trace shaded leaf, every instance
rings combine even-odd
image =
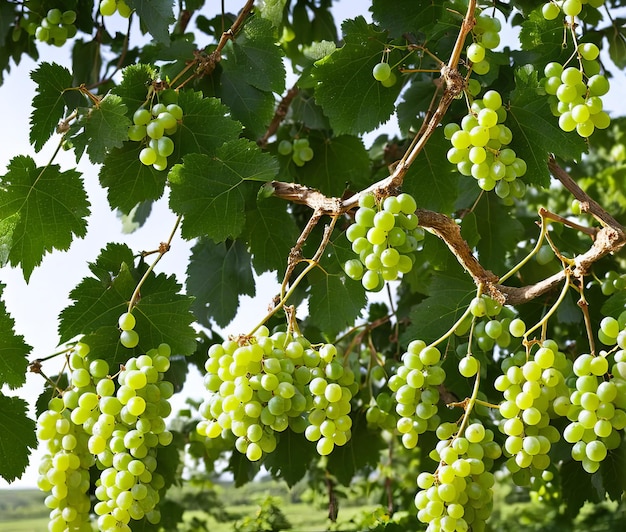
[[[275,451],[267,455],[264,461],[264,467],[268,469],[274,478],[283,480],[287,483],[289,487],[293,487],[298,481],[302,479],[308,470],[312,461],[318,456],[314,445],[301,435],[289,430],[280,433]]]
[[[247,295],[253,297],[255,293],[255,283],[250,263],[250,257],[243,243],[237,240],[233,242],[216,244],[208,239],[201,239],[193,246],[191,256],[187,271],[186,289],[188,293],[194,294],[195,299],[192,305],[192,309],[198,321],[207,328],[211,328],[211,318],[219,326],[224,327],[228,325],[235,316],[239,307],[239,299],[241,295]]]
[[[52,165],[39,169],[32,158],[25,156],[17,156],[9,163],[7,175],[0,177],[0,186],[4,189],[0,197],[0,253],[1,266],[9,262],[13,266],[20,265],[27,282],[35,267],[39,265],[46,252],[50,252],[54,249],[67,250],[75,236],[82,237],[86,234],[86,219],[89,214],[89,204],[80,173],[74,170],[61,172],[58,165]]]
[[[0,476],[10,483],[23,474],[29,463],[29,457],[32,449],[36,449],[37,443],[35,432],[35,422],[27,416],[27,402],[17,397],[8,397],[0,393]]]
[[[158,41],[163,42],[169,42],[170,38],[169,27],[176,20],[173,13],[173,2],[170,0],[127,0],[128,6],[135,9],[140,20],[142,27]]]
[[[0,387],[5,384],[14,389],[24,384],[26,380],[26,373],[28,365],[27,355],[33,348],[24,342],[23,336],[16,334],[14,330],[14,321],[8,312],[1,296],[6,285],[0,283]]]

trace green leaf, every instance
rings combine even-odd
[[[101,186],[107,189],[107,198],[112,209],[118,209],[124,214],[129,214],[137,204],[147,201],[152,201],[160,198],[164,191],[167,175],[167,171],[159,171],[150,166],[144,165],[139,159],[139,153],[143,146],[139,143],[127,142],[120,148],[113,149],[105,158],[104,164],[100,169],[99,178]]]
[[[616,501],[620,501],[623,493],[626,488],[626,446],[623,441],[617,449],[610,450],[606,458],[601,462],[600,469],[602,477],[602,483],[610,499]]]
[[[54,63],[41,63],[37,69],[31,72],[31,78],[38,86],[32,103],[33,109],[30,119],[31,126],[29,139],[35,150],[39,151],[54,132],[59,122],[64,117],[65,103],[63,97],[64,91],[72,86],[72,75],[66,68]]]
[[[248,213],[246,223],[246,237],[251,250],[254,267],[257,273],[274,270],[282,274],[286,268],[288,255],[300,234],[294,220],[287,212],[287,202],[274,198],[266,198],[257,201],[256,210]]]
[[[399,37],[408,32],[414,32],[417,27],[423,32],[426,26],[433,25],[441,18],[442,14],[443,4],[439,4],[430,0],[397,0],[392,5],[384,0],[374,0],[371,9],[373,18],[394,37]]]
[[[585,141],[575,132],[566,133],[560,129],[557,118],[552,115],[547,98],[539,95],[535,92],[530,94],[523,90],[511,103],[508,114],[507,124],[513,134],[513,139],[511,146],[519,157],[526,161],[528,168],[526,175],[521,178],[527,182],[545,187],[549,186],[550,176],[547,166],[548,156],[551,153],[569,160],[580,158],[583,152],[587,149]],[[518,105],[517,100],[526,101],[523,105]]]
[[[277,170],[275,160],[265,153],[261,152],[255,144],[245,139],[239,139],[225,144],[218,149],[214,158],[205,155],[191,154],[184,157],[184,164],[175,166],[168,176],[171,184],[170,207],[176,212],[183,215],[182,233],[187,238],[205,235],[217,242],[236,237],[241,233],[245,222],[244,208],[246,200],[251,201],[256,192],[256,187],[248,181],[267,181],[272,179]]]
[[[606,31],[609,44],[609,54],[612,61],[621,69],[626,68],[626,35],[622,29],[614,25],[611,30]]]
[[[59,328],[61,342],[66,342],[73,338],[84,334],[89,335],[83,340],[91,346],[90,358],[103,358],[111,363],[123,363],[134,351],[123,348],[119,343],[118,317],[125,311],[144,269],[138,270],[133,265],[133,255],[128,247],[121,245],[109,245],[89,267],[94,276],[85,278],[70,292],[70,298],[74,302],[61,312]],[[164,342],[169,344],[175,354],[191,354],[195,348],[195,334],[190,325],[194,320],[190,310],[192,298],[181,294],[181,287],[172,276],[150,273],[141,288],[140,298],[132,311],[137,321],[135,328],[140,338],[137,351],[144,352]]]
[[[428,292],[429,296],[413,308],[410,313],[410,323],[401,337],[401,343],[406,346],[411,340],[420,339],[428,343],[436,340],[446,333],[455,322],[462,314],[475,294],[476,288],[470,277],[459,268],[451,269],[433,274],[431,283]]]
[[[349,486],[355,474],[367,467],[375,468],[380,462],[380,452],[388,446],[380,435],[380,431],[373,433],[368,429],[364,414],[354,414],[351,439],[344,445],[335,447],[333,451],[328,457],[328,468],[341,484]]]
[[[560,467],[562,496],[566,504],[566,514],[572,518],[576,516],[583,505],[587,500],[598,502],[599,500],[598,494],[592,484],[591,478],[592,476],[585,472],[580,463],[572,459],[564,462]]]
[[[187,292],[194,295],[195,299],[192,305],[192,309],[199,323],[211,329],[211,320],[221,327],[227,326],[235,316],[239,307],[239,299],[241,295],[247,295],[253,297],[255,293],[255,283],[250,263],[250,257],[243,243],[237,240],[233,242],[216,244],[208,239],[200,239],[193,248],[187,271],[187,279],[186,286]]]
[[[148,95],[148,90],[153,80],[157,78],[157,74],[152,66],[143,64],[130,65],[123,69],[122,74],[122,80],[118,85],[113,88],[111,92],[121,97],[123,103],[127,108],[131,115],[141,106],[145,103]]]
[[[29,462],[30,449],[34,449],[38,446],[35,434],[35,422],[27,417],[27,402],[17,397],[8,397],[0,393],[0,476],[10,483],[23,474]]]
[[[612,316],[616,318],[623,312],[626,307],[626,291],[619,291],[609,297],[603,304],[601,310],[603,316]]]
[[[474,210],[480,240],[477,242],[478,258],[482,265],[498,275],[503,275],[507,270],[507,257],[524,235],[524,229],[521,223],[500,201],[495,195],[484,193]]]
[[[231,454],[226,470],[232,473],[235,484],[235,487],[239,487],[253,480],[260,468],[259,464],[256,462],[250,462],[246,456],[234,450]]]
[[[73,143],[84,145],[92,163],[101,163],[105,161],[105,156],[114,148],[121,148],[124,141],[128,139],[128,129],[132,122],[126,117],[127,109],[119,96],[112,94],[107,94],[96,107],[90,108],[80,122],[84,127],[84,131],[73,139]]]
[[[173,2],[170,0],[127,0],[128,6],[135,9],[143,28],[154,37],[154,39],[160,42],[169,42],[170,38],[169,26],[175,22],[175,18],[173,12]]]
[[[320,190],[328,196],[341,196],[347,187],[353,190],[367,187],[371,182],[370,177],[371,173],[369,156],[361,140],[357,136],[345,135],[329,138],[319,135],[310,135],[310,146],[314,152],[313,159],[297,170],[298,178],[309,186]]]
[[[25,343],[23,336],[15,334],[14,327],[14,321],[8,312],[4,303],[1,297],[5,286],[4,284],[0,283],[0,387],[5,384],[14,389],[24,384],[26,380],[26,373],[28,365],[27,355],[33,348]]]
[[[446,153],[450,148],[450,143],[443,137],[443,127],[436,130],[409,169],[403,183],[403,191],[408,193],[415,197],[419,207],[433,210],[444,213],[451,213],[454,207],[454,203],[458,193],[458,187],[459,173],[447,161]]]
[[[262,17],[269,20],[275,27],[279,26],[282,20],[283,16],[283,10],[287,0],[266,0],[261,2],[258,8],[260,11]]]
[[[74,170],[60,172],[58,164],[39,169],[32,158],[24,156],[17,156],[10,161],[8,168],[8,173],[0,178],[0,187],[4,190],[0,197],[0,226],[3,230],[0,234],[0,257],[3,265],[8,262],[13,266],[20,265],[27,282],[35,267],[40,264],[44,254],[54,249],[67,250],[72,242],[74,236],[83,237],[86,233],[86,218],[89,214],[89,205],[80,173]]]
[[[366,302],[364,290],[361,284],[347,277],[343,271],[334,274],[324,271],[320,268],[316,268],[309,273],[309,277],[311,285],[310,289],[309,310],[311,321],[319,328],[330,336],[335,334],[354,324]]]
[[[245,25],[242,33],[224,49],[226,57],[222,59],[221,64],[225,71],[244,79],[252,86],[262,91],[269,92],[282,93],[285,89],[285,68],[283,62],[283,51],[276,43],[275,32],[270,21],[253,16]]]
[[[560,16],[551,21],[545,19],[540,9],[534,9],[522,23],[519,37],[522,48],[525,54],[524,57],[528,62],[537,65],[542,69],[545,64],[550,61],[558,61],[563,51],[563,22]]]
[[[268,455],[264,461],[264,467],[267,468],[274,478],[284,480],[289,487],[293,487],[298,481],[302,479],[317,456],[315,446],[305,439],[302,434],[297,434],[290,430],[280,433],[275,451]]]
[[[372,69],[381,60],[384,44],[387,39],[385,34],[376,30],[361,17],[346,21],[342,27],[345,35],[345,45],[317,63],[312,75],[318,84],[315,90],[316,99],[328,117],[336,134],[357,134],[372,130],[388,119],[395,110],[394,104],[401,88],[401,83],[396,83],[393,87],[387,88],[373,78]],[[389,58],[390,65],[394,63],[399,57],[393,51]]]

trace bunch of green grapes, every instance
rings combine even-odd
[[[46,15],[35,29],[34,35],[39,41],[58,46],[62,46],[70,38],[74,37],[77,33],[77,29],[74,23],[76,19],[76,12],[72,10],[62,11],[56,7],[48,11]]]
[[[411,271],[419,243],[424,237],[423,229],[418,227],[419,221],[415,213],[417,206],[413,197],[405,192],[399,195],[387,197],[381,204],[377,204],[374,194],[363,195],[359,200],[359,207],[355,214],[355,222],[346,230],[346,236],[352,244],[352,250],[359,255],[359,259],[349,259],[344,265],[345,273],[353,279],[361,281],[366,290],[377,291],[382,289],[385,281],[396,280],[400,274],[405,274]]]
[[[494,434],[479,422],[468,424],[463,433],[453,434],[459,429],[455,423],[442,424],[437,436],[444,437],[429,456],[440,463],[434,473],[422,472],[417,478],[418,491],[415,497],[415,504],[418,510],[417,518],[428,525],[427,531],[480,531],[485,529],[485,524],[492,512],[494,476],[490,471],[495,460],[501,456],[501,447],[493,440]]]
[[[38,438],[48,442],[49,455],[45,456],[40,467],[39,488],[51,492],[45,503],[52,508],[50,530],[83,530],[82,523],[87,522],[90,508],[88,495],[90,472],[94,467],[100,471],[95,493],[98,501],[92,509],[98,517],[98,529],[105,531],[130,531],[129,521],[145,519],[155,524],[161,520],[158,508],[159,492],[165,485],[163,477],[155,471],[157,463],[157,447],[169,445],[173,438],[164,421],[171,411],[169,399],[173,394],[173,385],[162,378],[169,367],[170,347],[164,344],[126,362],[116,379],[110,376],[107,362],[100,359],[88,360],[89,346],[79,342],[69,356],[70,387],[50,402],[49,409],[38,418]]]
[[[154,169],[161,171],[167,169],[167,159],[174,151],[174,143],[170,137],[175,133],[183,116],[183,110],[177,103],[168,104],[156,103],[149,108],[141,107],[133,114],[133,124],[129,127],[128,134],[129,140],[140,142],[146,145],[139,153],[139,160],[146,166],[152,165]]]
[[[314,152],[309,143],[309,139],[305,137],[294,139],[293,143],[286,139],[279,142],[277,150],[279,154],[284,156],[291,155],[291,159],[297,166],[302,167],[307,162],[311,161],[314,156]]]
[[[129,18],[133,10],[128,6],[124,0],[101,0],[99,7],[99,10],[102,16],[112,16],[116,11],[124,18]]]
[[[293,337],[281,331],[271,335],[266,327],[260,327],[254,336],[242,337],[239,341],[228,340],[210,347],[206,364],[205,386],[209,393],[199,410],[204,420],[197,425],[198,433],[213,439],[232,433],[236,438],[234,447],[251,461],[256,461],[276,448],[277,434],[289,428],[296,432],[304,432],[307,439],[317,442],[317,449],[320,455],[330,454],[335,445],[344,445],[350,437],[350,399],[358,387],[351,369],[345,368],[337,359],[337,349],[330,343],[315,349],[303,336]]]
[[[583,5],[587,4],[595,8],[601,8],[604,4],[604,0],[552,0],[543,5],[542,10],[542,14],[546,20],[553,20],[557,18],[562,11],[565,16],[573,18],[579,15],[583,9]]]
[[[545,77],[543,81],[545,90],[550,97],[550,103],[553,114],[559,118],[559,127],[566,132],[576,131],[581,137],[588,138],[596,128],[605,130],[610,124],[610,117],[603,109],[602,97],[608,93],[610,87],[608,79],[602,74],[600,64],[598,60],[599,50],[594,43],[582,43],[577,46],[577,51],[579,55],[579,65],[566,67],[557,62],[548,63],[544,69]]]
[[[481,99],[474,100],[469,113],[463,119],[460,126],[454,123],[447,124],[444,129],[444,136],[451,141],[452,147],[447,153],[448,160],[457,166],[458,171],[463,175],[474,177],[483,190],[494,190],[500,198],[522,197],[525,191],[524,183],[517,179],[526,174],[527,166],[524,160],[516,156],[515,151],[508,147],[513,138],[511,130],[504,124],[507,114],[502,104],[502,97],[496,90],[488,90]]]
[[[500,429],[507,437],[504,447],[506,454],[511,457],[506,464],[513,475],[514,480],[520,484],[527,484],[531,476],[537,476],[550,465],[549,452],[553,443],[560,439],[560,432],[550,424],[551,417],[557,417],[562,406],[557,399],[568,393],[564,373],[568,373],[570,368],[564,354],[558,351],[556,343],[550,340],[545,340],[533,356],[524,352],[520,352],[504,360],[502,364],[503,374],[497,378],[494,385],[497,390],[503,392],[504,400],[500,405],[499,411],[502,418]]]
[[[408,345],[407,350],[401,357],[402,363],[397,369],[395,374],[390,377],[388,385],[393,394],[396,412],[399,417],[396,424],[396,429],[401,435],[403,445],[408,449],[414,448],[417,444],[419,435],[429,430],[435,430],[439,424],[438,405],[440,397],[438,387],[445,381],[445,372],[441,366],[441,353],[435,346],[427,346],[422,340],[414,340]]]
[[[490,69],[490,65],[486,55],[486,50],[490,50],[496,48],[500,43],[500,36],[501,24],[498,19],[487,14],[483,13],[476,17],[476,22],[472,30],[472,34],[474,42],[467,47],[466,52],[467,58],[472,64],[472,69],[476,74],[481,75],[487,74]]]
[[[605,274],[604,278],[601,282],[601,290],[604,295],[608,296],[613,294],[618,291],[626,289],[626,274],[620,274],[615,271],[610,271]]]

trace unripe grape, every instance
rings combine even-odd
[[[379,63],[374,66],[372,73],[374,78],[378,81],[382,82],[386,80],[390,77],[391,73],[391,66],[387,63]]]

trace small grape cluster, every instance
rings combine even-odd
[[[463,119],[460,126],[455,123],[447,124],[444,129],[444,136],[451,141],[452,147],[447,153],[448,160],[455,165],[462,175],[475,177],[481,189],[488,191],[494,190],[500,198],[523,197],[525,190],[524,182],[516,179],[526,174],[527,168],[525,161],[517,156],[514,150],[508,147],[513,138],[511,130],[504,124],[507,114],[502,104],[502,97],[497,91],[488,90],[481,99],[474,100],[469,113]]]
[[[554,341],[545,340],[533,356],[521,352],[503,361],[502,366],[503,374],[497,378],[494,385],[497,390],[503,392],[504,400],[500,405],[499,411],[503,419],[499,429],[507,436],[504,448],[507,455],[511,457],[507,463],[507,467],[513,474],[513,480],[526,485],[531,475],[537,476],[550,465],[549,452],[553,443],[560,439],[559,431],[550,424],[550,414],[556,416],[554,404],[557,397],[561,396],[567,388],[562,370],[568,371],[567,361],[564,354],[558,351],[558,347]]]
[[[601,290],[604,295],[608,296],[613,294],[616,292],[626,289],[626,274],[620,274],[615,271],[608,271],[601,282]]]
[[[418,510],[417,516],[420,521],[428,524],[427,531],[477,531],[485,529],[485,523],[492,513],[494,476],[490,471],[495,460],[501,456],[501,447],[494,440],[493,430],[487,429],[479,422],[469,423],[462,434],[453,434],[459,429],[455,423],[446,423],[441,425],[437,435],[443,437],[429,456],[440,463],[434,473],[424,472],[420,473],[417,478],[418,491],[415,497],[415,504]]]
[[[352,250],[359,255],[359,259],[349,259],[344,265],[344,270],[350,278],[361,281],[366,290],[377,291],[382,289],[385,281],[391,281],[397,279],[399,275],[409,273],[415,260],[414,253],[418,248],[419,243],[424,237],[423,229],[418,227],[419,221],[415,213],[417,206],[413,197],[405,192],[399,195],[387,197],[381,205],[377,204],[373,194],[367,194],[360,197],[359,206],[355,214],[355,222],[346,230],[346,236],[352,244]]]
[[[129,140],[148,144],[139,152],[139,159],[145,166],[150,166],[159,171],[165,170],[167,166],[167,159],[174,151],[174,143],[170,137],[177,131],[179,121],[183,118],[183,109],[176,103],[167,104],[158,103],[147,109],[142,106],[133,114],[133,124],[129,127],[128,134]]]
[[[210,347],[206,364],[205,386],[210,393],[199,409],[203,419],[197,426],[197,432],[210,438],[216,438],[230,432],[236,437],[235,448],[251,461],[257,461],[277,447],[277,434],[289,428],[296,432],[303,432],[308,441],[314,441],[319,455],[329,455],[336,445],[344,445],[351,436],[350,400],[358,388],[353,371],[343,366],[337,359],[338,352],[333,344],[324,344],[316,350],[303,336],[293,337],[281,331],[270,336],[267,328],[263,326],[252,337],[242,337],[239,341],[228,340]]]
[[[592,7],[597,8],[604,6],[604,0],[552,0],[543,5],[542,10],[543,17],[547,20],[553,20],[557,18],[561,12],[568,17],[576,17],[581,13],[584,4],[588,4]]]
[[[101,0],[99,7],[99,10],[102,16],[112,16],[116,11],[124,18],[129,18],[133,10],[128,6],[124,0]]]
[[[472,69],[476,74],[481,75],[487,74],[490,69],[490,65],[486,57],[486,50],[490,50],[496,48],[500,43],[500,36],[501,24],[499,20],[486,14],[482,14],[476,17],[476,22],[472,30],[474,42],[467,47],[466,54],[468,59],[472,64]]]
[[[39,41],[58,46],[63,46],[68,39],[73,37],[77,34],[77,29],[74,24],[76,17],[76,12],[72,10],[62,11],[58,8],[54,8],[49,10],[36,28],[34,35]]]
[[[395,85],[397,81],[397,76],[393,71],[390,65],[386,62],[382,61],[383,62],[378,63],[373,67],[372,74],[375,80],[381,83],[382,87],[391,87]]]
[[[173,395],[173,385],[162,378],[169,367],[170,348],[166,343],[136,358],[130,358],[120,371],[116,381],[109,375],[109,365],[102,359],[88,360],[89,348],[86,344],[78,343],[69,358],[71,387],[59,397],[52,399],[47,410],[38,419],[38,439],[48,442],[49,455],[43,457],[38,484],[43,491],[52,490],[46,504],[51,508],[51,530],[83,530],[72,522],[83,517],[85,512],[89,513],[89,501],[80,496],[89,490],[89,470],[95,465],[100,472],[96,485],[94,511],[98,517],[98,530],[131,531],[128,522],[145,518],[154,525],[160,521],[159,492],[165,485],[163,476],[156,472],[157,460],[157,447],[170,445],[174,435],[166,429],[164,418],[172,412],[168,399]]]
[[[566,67],[557,62],[548,63],[544,69],[545,78],[544,83],[545,92],[550,96],[550,103],[553,114],[559,118],[559,127],[566,132],[576,131],[581,137],[586,138],[593,134],[595,129],[606,129],[610,124],[610,117],[603,109],[602,97],[609,91],[610,85],[606,77],[600,73],[600,65],[597,59],[600,50],[594,43],[583,43],[577,46],[580,57],[580,67]]]
[[[280,155],[286,156],[291,155],[292,160],[296,166],[301,167],[306,163],[312,160],[314,156],[314,152],[309,143],[309,139],[305,137],[294,139],[293,143],[290,141],[285,139],[279,142],[277,150]]]
[[[396,405],[396,413],[400,416],[396,424],[396,429],[401,435],[403,445],[408,449],[414,448],[417,444],[419,435],[429,430],[434,430],[439,423],[438,404],[440,397],[438,387],[445,381],[445,372],[441,366],[441,353],[435,346],[427,346],[422,340],[414,340],[408,345],[407,350],[401,357],[402,363],[389,380],[388,386],[393,393],[393,399]]]

